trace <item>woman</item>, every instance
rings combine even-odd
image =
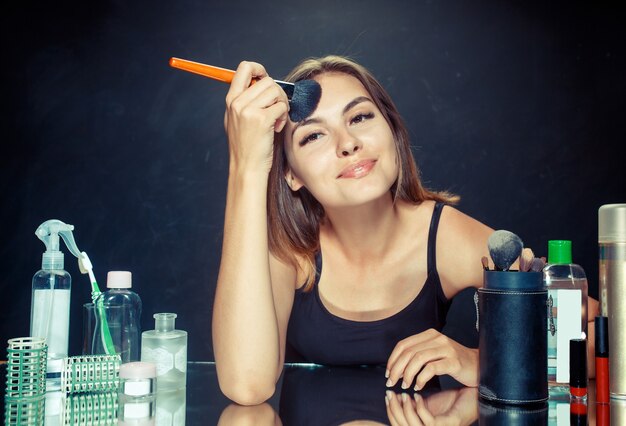
[[[287,339],[310,362],[334,364],[386,364],[387,386],[421,389],[434,375],[448,374],[467,387],[478,385],[478,350],[467,348],[440,333],[450,299],[465,288],[482,285],[481,257],[488,256],[487,239],[493,230],[449,206],[457,200],[451,194],[431,192],[422,187],[409,145],[407,131],[390,97],[366,69],[345,58],[331,56],[302,62],[286,80],[316,79],[323,91],[319,104],[310,117],[296,124],[288,119],[288,99],[259,63],[241,62],[226,98],[225,125],[229,141],[230,163],[222,254],[213,314],[214,349],[220,387],[226,396],[242,405],[258,404],[271,397],[283,367]]]

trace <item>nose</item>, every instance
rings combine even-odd
[[[340,139],[337,145],[337,155],[340,157],[347,157],[356,153],[362,148],[362,144],[360,140],[352,135],[348,131],[344,131],[343,133],[339,135]]]

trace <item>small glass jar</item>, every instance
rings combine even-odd
[[[145,362],[130,362],[120,366],[119,374],[120,380],[119,400],[118,421],[123,422],[154,419],[156,406],[155,396],[156,388],[156,364]]]

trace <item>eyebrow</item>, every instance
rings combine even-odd
[[[365,96],[360,96],[347,103],[342,112],[342,115],[346,114],[346,113],[359,104],[365,102],[369,102],[374,103],[371,99]],[[293,136],[298,128],[305,125],[320,123],[322,122],[322,120],[313,116],[312,118],[308,118],[297,123],[295,125],[291,133],[291,137],[293,140]]]

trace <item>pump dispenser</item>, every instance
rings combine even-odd
[[[30,331],[31,336],[45,338],[48,346],[47,365],[47,387],[52,390],[60,388],[60,378],[63,358],[68,357],[69,322],[70,306],[71,276],[64,268],[64,254],[60,251],[59,236],[63,239],[71,252],[76,256],[80,256],[72,232],[74,227],[59,220],[53,219],[42,223],[37,229],[35,233],[40,240],[46,245],[46,251],[42,257],[42,268],[34,274],[32,281],[32,289]]]

